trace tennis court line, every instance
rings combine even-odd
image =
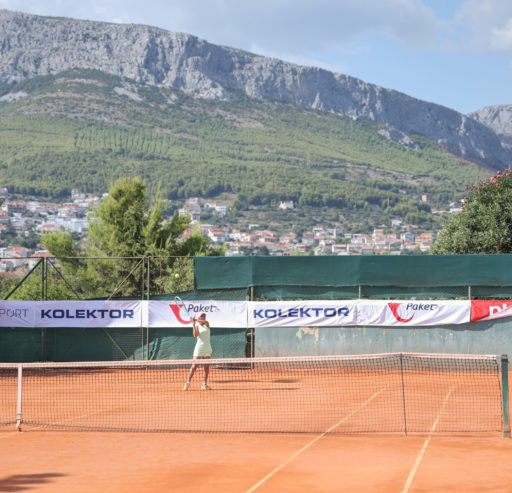
[[[432,437],[432,434],[435,430],[440,420],[441,415],[454,388],[453,385],[449,390],[444,400],[436,420],[433,425],[432,429],[431,429],[427,438],[424,443],[420,452],[410,472],[403,490],[402,489],[402,493],[408,493],[413,480],[420,465],[423,459],[425,453],[428,447],[430,441]]]
[[[251,493],[253,492],[273,476],[285,467],[305,451],[326,435],[349,419],[366,406],[386,389],[388,387],[384,387],[373,395],[356,409],[347,415],[338,422],[306,444],[306,445],[292,455],[269,473],[257,483],[247,490],[245,493]]]

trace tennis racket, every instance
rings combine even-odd
[[[179,296],[175,296],[174,300],[179,309],[179,313],[180,317],[184,320],[188,319],[192,320],[193,318],[188,311],[183,301]]]

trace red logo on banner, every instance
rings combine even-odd
[[[507,301],[501,300],[471,300],[471,322],[482,320],[490,318],[500,318],[496,314],[512,306],[512,301],[508,300]],[[505,316],[510,316],[508,315],[502,315]]]
[[[169,304],[170,307],[175,316],[180,323],[185,324],[189,324],[193,321],[189,320],[184,320],[181,316],[180,311],[180,307],[183,305]]]
[[[388,305],[390,309],[397,321],[404,323],[409,322],[414,316],[414,314],[412,315],[408,318],[402,318],[398,313],[398,308],[403,304],[401,303],[388,303]]]

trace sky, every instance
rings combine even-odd
[[[143,24],[194,35],[212,43],[236,48],[302,65],[315,66],[352,76],[367,82],[405,93],[413,97],[446,106],[466,114],[493,105],[512,104],[512,0],[170,0],[0,0],[0,8],[40,15],[67,17],[119,23]]]

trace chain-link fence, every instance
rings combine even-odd
[[[64,257],[43,256],[45,257],[10,257],[0,259],[0,266],[4,269],[1,276],[0,293],[1,299],[21,300],[98,299],[148,299],[168,293],[180,293],[194,290],[194,262],[192,257]]]

